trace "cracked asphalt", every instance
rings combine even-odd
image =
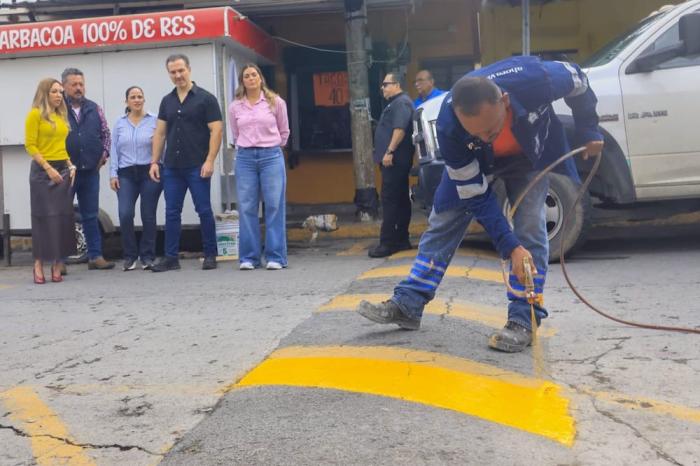
[[[485,341],[494,327],[492,309],[503,309],[503,286],[492,281],[446,277],[437,295],[435,308],[426,313],[421,330],[411,333],[370,323],[351,311],[358,299],[378,299],[389,294],[400,277],[359,278],[366,272],[411,265],[411,257],[372,260],[350,240],[293,247],[288,270],[241,272],[224,262],[216,272],[202,272],[196,259],[183,261],[183,271],[155,274],[136,271],[87,272],[82,265],[71,267],[65,284],[32,286],[30,267],[0,268],[0,354],[0,465],[61,464],[47,459],[79,458],[73,464],[125,465],[378,464],[611,465],[700,465],[700,336],[627,328],[588,311],[567,288],[558,265],[552,264],[546,289],[546,303],[551,315],[541,333],[541,362],[533,349],[513,356],[488,350]],[[405,384],[406,396],[382,395],[354,384],[352,390],[342,386],[369,378],[363,365],[345,381],[283,382],[304,375],[304,365],[265,374],[273,379],[242,384],[274,361],[286,362],[284,351],[355,351],[400,352],[417,364],[430,365],[442,356],[486,370],[489,381],[511,377],[551,382],[560,388],[576,430],[570,446],[537,433],[510,426],[486,414],[471,414],[409,399],[416,380]],[[579,290],[595,304],[621,318],[665,325],[700,327],[700,277],[697,273],[700,245],[697,235],[641,238],[614,237],[593,241],[570,260],[569,271]],[[483,245],[465,245],[452,264],[474,271],[499,267]],[[496,407],[508,409],[522,400],[504,397]],[[469,396],[470,386],[449,396]],[[409,364],[405,377],[414,377],[417,370]],[[50,456],[60,446],[71,447],[60,455]],[[32,422],[42,408],[46,421]],[[353,359],[346,354],[331,364]]]

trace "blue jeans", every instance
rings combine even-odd
[[[155,257],[155,251],[157,227],[156,215],[158,202],[162,189],[162,185],[151,180],[149,174],[150,165],[136,165],[123,168],[118,170],[119,188],[117,192],[119,212],[120,226],[124,258],[128,260],[135,260],[140,257],[142,261],[153,261]],[[137,243],[134,227],[135,205],[140,196],[140,207],[141,219],[143,227],[140,244]]]
[[[210,192],[211,178],[204,178],[200,177],[201,166],[189,168],[174,168],[164,167],[162,174],[162,180],[166,206],[165,251],[165,256],[171,258],[178,258],[181,229],[181,216],[183,205],[187,190],[189,189],[196,211],[199,215],[204,257],[217,257],[215,222],[210,199]]]
[[[100,180],[98,168],[91,170],[77,170],[74,185],[74,192],[77,198],[84,233],[87,245],[87,256],[90,261],[102,256],[102,240],[98,222],[99,202],[99,186]]]
[[[279,262],[283,267],[287,265],[286,217],[286,174],[284,156],[279,146],[270,148],[238,148],[235,163],[236,187],[240,219],[239,248],[240,262],[249,262],[256,266],[261,264],[261,234],[258,213],[260,193],[264,203],[265,229],[265,257],[267,261]]]
[[[408,317],[421,318],[425,304],[433,299],[444,274],[472,219],[472,215],[464,209],[454,209],[440,213],[431,211],[428,228],[421,238],[418,253],[409,276],[398,284],[394,291],[392,299]],[[546,225],[546,212],[545,201],[548,189],[548,177],[544,178],[530,190],[520,205],[513,220],[515,234],[522,244],[532,255],[538,272],[535,277],[535,291],[541,296],[548,265],[548,243]],[[508,320],[513,321],[527,328],[531,328],[530,306],[525,299],[508,293]],[[507,195],[512,205],[529,182],[538,173],[533,171],[503,178],[505,183]],[[549,314],[544,308],[535,304],[535,314],[538,323]],[[525,289],[511,273],[509,280],[512,287],[517,290]]]

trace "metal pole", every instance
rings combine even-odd
[[[3,214],[3,244],[5,263],[6,266],[11,266],[11,248],[10,225],[10,214]]]
[[[526,56],[530,55],[531,50],[530,45],[530,8],[529,0],[522,0],[522,55]]]
[[[367,44],[369,44],[369,36],[367,26],[367,12],[365,0],[345,0],[346,43],[347,55],[347,64],[349,84],[352,144],[355,187],[355,203],[358,214],[361,220],[370,220],[377,217],[378,198],[374,180],[374,166],[372,156],[372,140],[370,118],[368,64]]]

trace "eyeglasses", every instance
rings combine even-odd
[[[397,84],[399,83],[395,82],[382,82],[381,85],[382,88],[384,88],[390,85]]]

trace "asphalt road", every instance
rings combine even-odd
[[[497,280],[499,264],[487,247],[468,245],[461,249],[417,333],[367,322],[352,311],[360,299],[383,300],[411,265],[411,252],[383,260],[366,259],[367,241],[345,241],[293,248],[289,270],[242,272],[225,263],[215,272],[200,271],[196,259],[184,261],[183,271],[162,274],[85,271],[83,266],[72,267],[65,283],[33,286],[30,267],[0,269],[0,409],[0,465],[58,464],[141,465],[205,465],[486,464],[521,465],[700,464],[700,379],[699,336],[633,329],[603,319],[587,309],[571,294],[556,263],[549,273],[546,296],[550,317],[540,330],[537,345],[520,354],[500,354],[485,347],[489,333],[504,323],[504,292]],[[668,231],[652,234],[622,232],[589,242],[570,262],[569,269],[578,287],[591,301],[625,319],[698,327],[700,237],[691,230],[668,236]]]

